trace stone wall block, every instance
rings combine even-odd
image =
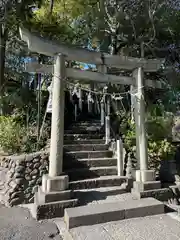
[[[12,199],[9,203],[9,204],[11,207],[17,205],[22,204],[23,201],[24,200],[19,197],[16,198]]]
[[[5,162],[4,165],[5,168],[9,168],[9,163],[7,162]]]
[[[11,195],[11,200],[18,197],[22,199],[24,196],[23,192],[21,191],[16,191],[18,192],[13,192]]]
[[[10,179],[12,179],[14,175],[14,172],[11,172],[10,169],[7,173],[7,177]]]
[[[37,158],[37,157],[33,159],[33,163],[39,163],[40,159],[41,158]]]
[[[15,178],[23,178],[24,177],[24,173],[15,172],[14,177]]]
[[[14,165],[19,166],[20,165],[24,166],[25,164],[25,159],[26,155],[20,155],[18,156],[12,156],[11,159],[14,164],[13,163],[13,167]]]
[[[9,184],[10,188],[14,189],[14,187],[15,189],[17,185],[15,181],[16,180],[12,180]]]
[[[32,192],[32,188],[28,186],[25,190],[24,193],[25,194],[31,193]]]
[[[33,176],[37,176],[39,172],[39,170],[37,169],[33,169],[35,170],[31,171],[30,175]]]
[[[41,177],[39,178],[38,178],[36,183],[37,185],[41,185],[42,183],[42,177]]]
[[[32,162],[33,160],[33,154],[28,154],[27,156],[26,154],[25,162]]]
[[[49,153],[43,152],[37,152],[31,154],[21,155],[17,155],[2,157],[0,163],[1,168],[6,171],[6,180],[3,188],[0,192],[0,196],[1,202],[8,206],[13,206],[19,204],[32,202],[34,199],[34,189],[37,189],[38,185],[41,185],[42,181],[42,175],[48,173],[49,161]],[[1,183],[1,178],[0,181]]]
[[[26,174],[25,177],[26,180],[29,181],[32,179],[30,175],[28,174]]]
[[[12,158],[9,164],[9,169],[12,168],[13,161]]]
[[[31,175],[30,174],[32,171],[32,169],[28,167],[25,169],[25,174]]]
[[[26,167],[31,168],[29,169],[33,169],[34,165],[33,162],[26,162]]]
[[[15,172],[20,173],[24,173],[25,169],[25,167],[20,165],[18,165],[17,167],[16,165]]]
[[[34,164],[34,168],[36,169],[40,169],[38,168],[42,165],[40,164],[42,163],[38,162]]]
[[[39,167],[40,172],[42,170],[46,170],[46,166],[42,165]]]
[[[17,185],[24,185],[26,180],[23,178],[17,178],[15,181]]]
[[[28,186],[32,188],[33,188],[33,185],[34,187],[36,183],[36,179],[34,179],[30,181],[29,182]]]
[[[11,167],[14,168],[15,168],[15,167],[17,163],[16,164],[13,160]]]

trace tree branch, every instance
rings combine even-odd
[[[148,45],[153,42],[156,36],[156,30],[154,22],[154,20],[153,16],[156,10],[154,8],[154,11],[151,7],[151,0],[149,0],[149,8],[148,12],[149,18],[151,22],[153,30],[153,36],[149,42],[145,44]]]

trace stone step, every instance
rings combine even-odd
[[[160,201],[167,201],[172,198],[173,198],[174,195],[172,190],[169,188],[162,188],[160,189],[154,189],[150,190],[142,191],[139,192],[134,189],[131,189],[131,191],[134,197],[136,197],[138,199],[152,197]]]
[[[97,134],[93,133],[95,134],[90,133],[92,134],[74,134],[70,133],[70,134],[65,133],[64,136],[64,140],[80,140],[85,139],[83,140],[90,139],[104,139],[102,138],[106,135],[105,134],[101,134],[95,133]]]
[[[65,131],[68,130],[72,130],[76,131],[78,129],[82,130],[82,131],[84,130],[91,131],[95,132],[93,131],[99,131],[103,129],[103,127],[101,125],[97,124],[92,124],[94,125],[90,124],[86,124],[88,125],[72,125],[68,127]]]
[[[132,179],[128,179],[127,177],[123,176],[118,176],[112,175],[114,176],[102,176],[97,178],[87,179],[80,180],[76,181],[73,181],[69,182],[69,189],[75,190],[84,189],[90,189],[104,187],[120,186],[123,184],[131,185]]]
[[[84,128],[80,128],[76,127],[72,129],[69,129],[65,130],[65,134],[99,134],[97,133],[102,134],[103,132],[105,131],[103,131],[99,128],[92,127]],[[105,133],[104,134],[105,136]]]
[[[67,145],[74,144],[72,145],[77,144],[105,144],[105,140],[103,139],[82,139],[84,140],[80,139],[82,140],[64,140],[64,145]]]
[[[87,159],[89,158],[85,159],[80,159],[77,161],[81,164],[84,165],[91,167],[95,167],[110,166],[117,166],[117,159],[115,158],[95,158],[89,159],[91,158]]]
[[[63,166],[65,170],[77,168],[94,167],[113,166],[117,167],[117,159],[115,158],[96,158],[88,159],[84,158],[86,159],[72,160],[68,160],[64,161]]]
[[[110,145],[104,144],[70,144],[72,145],[68,144],[70,145],[64,145],[64,149],[68,151],[93,151],[108,150],[109,146]]]
[[[117,175],[117,167],[111,166],[106,166],[104,167],[98,167],[86,168],[72,169],[68,171],[66,171],[66,174],[68,174],[70,181],[74,181],[83,179],[94,178],[92,177],[96,178],[101,176],[116,175]]]
[[[81,121],[81,120],[77,122],[78,121],[74,122],[76,121],[73,121],[72,124],[84,124],[91,123],[96,124],[100,124],[100,120],[92,119],[87,120]]]
[[[100,120],[99,120],[92,119],[92,120],[80,121],[76,122],[74,121],[73,120],[72,125],[101,125],[101,124]]]
[[[113,221],[116,221],[126,219],[142,217],[153,215],[162,214],[164,213],[164,204],[157,200],[153,198],[145,198],[147,199],[133,200],[129,200],[124,202],[108,203],[92,205],[78,207],[66,209],[65,210],[64,220],[66,224],[67,230],[68,230],[75,227],[91,225]]]
[[[76,198],[79,198],[79,193],[81,196],[81,193],[86,193],[95,195],[94,194],[94,192],[99,192],[97,193],[102,192],[107,194],[105,195],[113,195],[127,193],[127,184],[126,184],[119,186],[103,187],[92,189],[83,189],[73,190],[72,192],[72,196]]]
[[[36,201],[43,203],[41,202],[45,203],[61,201],[67,200],[71,199],[71,198],[73,195],[72,190],[68,190],[55,192],[48,192],[46,193],[42,191],[42,187],[38,187],[38,192],[35,193],[35,201],[38,202]]]
[[[70,159],[75,159],[90,158],[103,158],[112,157],[113,153],[114,152],[107,150],[103,150],[105,151],[76,151],[66,152],[65,155]]]
[[[117,166],[117,159],[115,158],[94,158],[90,159],[90,158],[88,159],[81,159],[77,161],[80,163],[86,165],[90,167],[95,167],[110,166]]]
[[[69,199],[71,200],[66,200],[54,202],[44,203],[37,203],[39,202],[34,203],[32,208],[31,211],[32,216],[37,220],[48,219],[60,217],[63,217],[64,215],[64,209],[69,207],[71,208],[77,206],[78,202],[78,199]]]
[[[72,196],[73,198],[77,198],[79,201],[79,206],[87,205],[92,204],[98,204],[110,202],[116,202],[123,199],[124,200],[132,199],[133,198],[131,194],[129,191],[127,184],[122,184],[121,186],[105,187],[98,188],[92,189],[87,189],[73,190],[73,194]]]
[[[95,124],[93,124],[81,125],[77,124],[79,125],[72,125],[66,130],[75,130],[76,132],[77,129],[91,131],[101,130],[102,129],[101,125],[97,124],[99,125]]]

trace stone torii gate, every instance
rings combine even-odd
[[[27,43],[30,51],[53,57],[55,60],[54,66],[48,65],[42,65],[35,63],[28,64],[27,71],[41,73],[54,73],[53,82],[52,113],[51,134],[51,139],[49,165],[49,174],[43,177],[42,186],[43,192],[61,191],[68,188],[68,176],[63,175],[62,169],[63,163],[63,149],[64,127],[64,82],[65,78],[93,81],[106,83],[111,82],[115,84],[131,85],[134,89],[138,89],[135,95],[135,112],[136,134],[136,138],[137,154],[140,165],[140,169],[136,171],[136,181],[143,183],[151,181],[155,181],[155,172],[148,169],[148,161],[147,142],[145,128],[145,120],[144,87],[162,88],[160,81],[144,80],[143,75],[144,72],[156,72],[161,67],[163,60],[148,60],[141,58],[136,58],[120,56],[113,56],[105,53],[93,52],[85,49],[72,47],[58,43],[52,42],[35,35],[24,29],[20,29],[21,38]],[[92,64],[97,64],[99,72],[84,71],[65,67],[65,60],[75,60],[81,62]],[[133,77],[111,75],[107,74],[107,67],[115,67],[120,69],[131,70],[133,73]]]

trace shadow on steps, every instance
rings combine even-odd
[[[93,190],[85,190],[85,189],[80,191],[78,190],[74,191],[73,196],[75,198],[77,198],[80,206],[85,205],[87,205],[94,202],[103,200],[107,200],[108,197],[117,201],[118,200],[114,197],[120,194],[127,194],[127,190],[124,188],[117,187],[113,187],[111,188],[102,188],[100,192],[100,190],[91,189]]]

